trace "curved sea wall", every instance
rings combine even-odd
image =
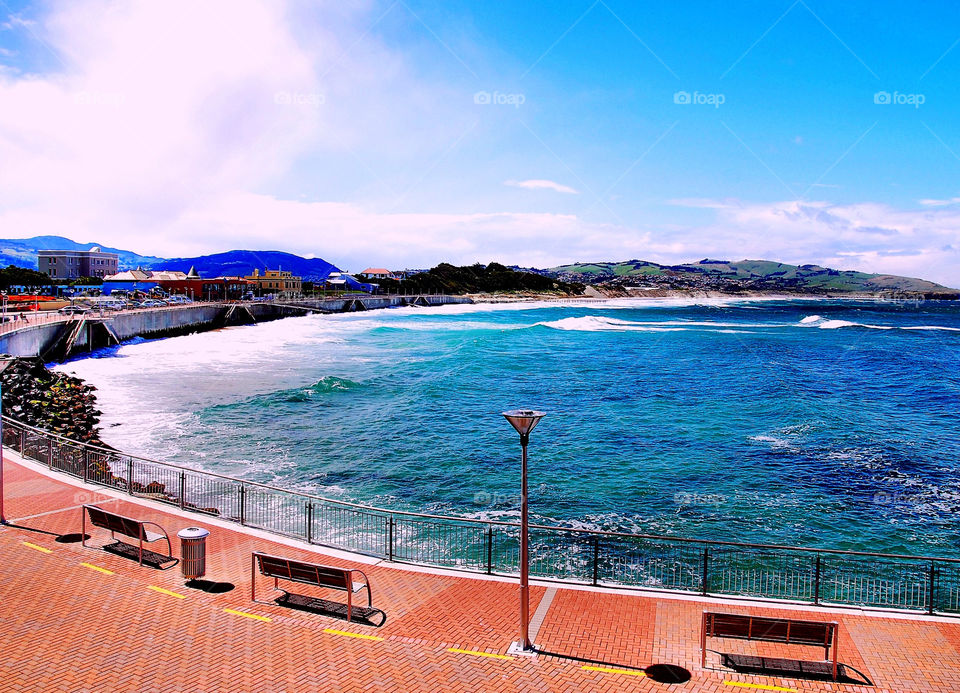
[[[332,313],[371,310],[410,305],[433,306],[473,302],[470,298],[455,296],[366,296],[332,299],[313,299],[281,302],[221,303],[207,303],[100,314],[92,313],[83,316],[50,321],[45,315],[42,322],[13,323],[18,326],[0,335],[0,353],[23,357],[40,357],[47,361],[63,360],[71,355],[111,345],[136,337],[163,337],[214,329],[230,325],[250,324],[306,314],[313,312]]]

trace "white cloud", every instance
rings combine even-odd
[[[117,5],[106,0],[70,0],[28,26],[67,66],[56,74],[0,71],[0,238],[57,234],[157,255],[183,256],[241,248],[277,249],[320,256],[344,266],[426,266],[442,260],[454,262],[495,261],[545,267],[569,262],[642,258],[668,263],[736,255],[922,276],[953,285],[960,285],[960,209],[953,200],[925,200],[922,210],[900,210],[881,204],[836,205],[823,202],[752,203],[736,199],[677,200],[673,203],[712,217],[705,224],[630,226],[589,221],[572,214],[504,211],[494,203],[477,213],[379,212],[364,202],[331,201],[323,189],[303,200],[301,188],[288,192],[278,179],[305,177],[359,153],[369,155],[378,173],[392,164],[419,172],[439,159],[476,118],[475,106],[442,84],[422,79],[405,59],[368,34],[370,3],[323,2],[289,6],[266,0],[208,0],[202,3],[134,1]],[[576,195],[576,189],[547,179],[505,181],[508,186]],[[299,169],[303,156],[322,163]],[[15,20],[7,30],[24,30],[23,20]]]
[[[580,194],[577,190],[573,188],[550,180],[540,179],[531,179],[522,181],[510,180],[505,181],[504,184],[508,186],[522,188],[530,190],[552,190],[559,193],[570,194]]]
[[[939,207],[960,204],[960,196],[948,199],[923,199],[919,200],[920,204],[927,206]]]
[[[922,210],[904,210],[880,203],[865,203],[841,205],[820,201],[793,201],[758,203],[719,201],[711,205],[709,200],[677,200],[678,205],[715,209],[715,220],[688,235],[688,244],[698,244],[700,255],[729,254],[732,247],[744,257],[774,259],[795,264],[810,263],[836,268],[921,277],[956,287],[960,285],[960,210],[949,208]]]

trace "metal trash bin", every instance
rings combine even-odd
[[[206,539],[210,533],[207,529],[196,527],[188,527],[177,533],[181,541],[181,567],[184,578],[188,579],[196,579],[204,576],[205,572],[206,548]]]

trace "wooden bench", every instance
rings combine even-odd
[[[252,600],[256,602],[256,574],[257,568],[262,575],[274,578],[274,588],[279,589],[279,580],[282,579],[303,584],[347,592],[347,620],[351,622],[353,609],[352,595],[366,588],[368,595],[368,608],[372,606],[372,596],[367,576],[361,570],[332,567],[254,552],[252,556],[251,577],[251,588]],[[362,582],[352,580],[355,573],[362,577]]]
[[[166,540],[168,548],[167,554],[164,558],[176,561],[172,554],[172,549],[169,537],[163,528],[153,522],[141,521],[115,514],[93,505],[82,505],[82,545],[85,546],[86,534],[85,528],[88,515],[92,526],[111,531],[111,538],[116,539],[116,533],[138,540],[138,564],[143,565],[144,542],[151,543],[162,539]],[[146,529],[147,525],[153,526],[160,530],[159,534]]]
[[[805,621],[781,618],[759,617],[746,615],[703,612],[701,639],[701,668],[705,667],[706,659],[706,639],[710,637],[743,639],[794,645],[824,647],[824,660],[830,664],[830,652],[832,648],[832,679],[837,680],[838,662],[837,642],[838,628],[837,622]]]

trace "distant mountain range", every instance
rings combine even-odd
[[[960,292],[926,280],[901,276],[832,269],[814,265],[792,265],[773,261],[757,260],[732,261],[705,259],[698,262],[674,265],[666,265],[640,260],[620,262],[577,263],[545,269],[522,269],[561,281],[617,287],[638,287],[649,290],[703,290],[727,293],[760,292],[776,292],[820,295],[838,293],[895,294],[899,293],[920,294],[929,297],[946,298],[960,296]],[[323,280],[333,271],[341,271],[331,263],[319,258],[304,258],[287,252],[240,250],[188,258],[164,258],[143,255],[94,243],[78,243],[62,236],[38,236],[33,238],[0,240],[0,266],[12,265],[37,270],[37,250],[88,250],[95,246],[119,254],[120,269],[166,269],[187,272],[192,266],[204,277],[249,275],[256,269],[282,269],[308,280]]]
[[[640,260],[621,262],[578,263],[551,268],[545,272],[561,280],[593,284],[598,283],[658,289],[686,289],[731,292],[758,291],[814,294],[847,293],[889,294],[898,292],[924,294],[931,297],[957,295],[958,291],[926,280],[886,274],[873,274],[844,270],[836,270],[815,265],[791,265],[774,261],[756,260],[730,261],[705,259],[698,262],[675,265],[666,265]]]
[[[247,276],[255,269],[282,269],[308,280],[321,280],[327,277],[331,271],[341,271],[331,263],[319,258],[305,258],[285,252],[240,250],[189,258],[166,258],[140,255],[130,251],[113,248],[96,243],[78,243],[61,236],[39,236],[25,239],[0,239],[0,266],[13,265],[30,269],[38,269],[37,250],[87,250],[99,246],[103,251],[118,253],[120,270],[141,268],[148,269],[165,269],[187,272],[192,266],[203,277],[230,276]]]
[[[67,238],[59,236],[37,236],[32,238],[20,239],[0,239],[0,262],[4,267],[12,264],[16,266],[35,270],[38,268],[37,257],[37,250],[88,250],[94,247],[99,247],[106,252],[112,252],[119,254],[119,262],[122,269],[130,269],[135,268],[139,265],[146,267],[158,262],[162,262],[163,258],[140,255],[129,251],[113,248],[96,243],[78,243]]]
[[[254,269],[259,269],[262,273],[265,268],[288,271],[307,280],[323,280],[332,272],[340,271],[336,266],[325,260],[318,258],[305,258],[285,252],[273,251],[236,250],[215,254],[190,258],[158,259],[150,267],[187,272],[193,266],[202,277],[231,276],[246,276],[252,274]]]

